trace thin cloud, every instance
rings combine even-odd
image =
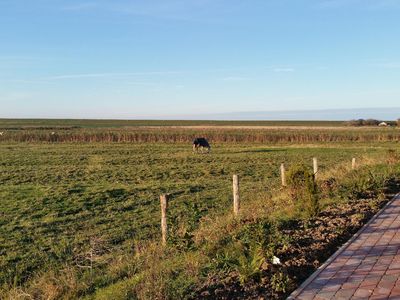
[[[210,7],[218,8],[219,2],[221,1],[211,0],[194,1],[184,0],[173,0],[167,1],[163,0],[147,1],[140,2],[132,1],[123,1],[119,0],[113,1],[102,1],[100,0],[96,2],[85,2],[74,5],[65,6],[61,10],[70,11],[83,11],[81,12],[100,11],[111,12],[126,15],[162,19],[182,21],[222,22],[220,17],[216,16],[213,17],[205,13],[209,11]],[[218,11],[216,8],[214,11]]]
[[[72,74],[58,75],[40,78],[43,80],[66,80],[70,79],[101,78],[125,77],[137,76],[154,75],[168,75],[181,74],[184,72],[178,71],[155,71],[151,72],[137,72],[115,73],[92,73]]]
[[[5,79],[4,82],[20,84],[29,84],[46,83],[50,83],[50,81],[36,80],[17,79]]]

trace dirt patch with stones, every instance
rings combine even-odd
[[[281,261],[281,265],[271,265],[262,272],[261,280],[241,286],[237,276],[234,272],[225,278],[210,278],[204,287],[196,292],[195,299],[284,299],[293,291],[348,240],[382,208],[394,195],[388,191],[386,199],[359,199],[329,206],[316,217],[308,221],[296,220],[280,224],[279,231],[288,238],[288,243],[278,249],[276,255]]]

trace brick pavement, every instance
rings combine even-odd
[[[309,300],[348,299],[382,299],[400,300],[400,193],[378,213],[351,239],[341,248],[287,299]]]

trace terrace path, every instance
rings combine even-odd
[[[400,299],[400,193],[379,212],[351,239],[342,247],[287,299],[311,300],[334,299]]]

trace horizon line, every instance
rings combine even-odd
[[[343,121],[357,119],[379,119],[384,120],[399,119],[395,117],[384,116],[378,117],[379,114],[395,113],[397,112],[392,110],[399,110],[399,118],[400,116],[400,106],[394,107],[369,107],[347,108],[306,109],[292,110],[266,110],[238,111],[210,113],[163,115],[140,115],[129,117],[122,117],[125,114],[121,114],[121,116],[95,117],[63,116],[24,116],[20,117],[16,116],[0,116],[0,120],[75,120],[108,120],[131,121],[151,120],[158,121],[162,120],[175,121],[308,121]],[[357,113],[358,110],[358,115],[348,116],[344,115],[342,119],[337,119],[338,113]],[[307,114],[317,114],[320,113],[325,116],[313,118],[307,117]],[[359,116],[366,112],[370,113],[371,109],[375,112],[375,116]],[[281,114],[280,118],[266,115],[273,113]],[[326,119],[326,113],[332,113],[332,119]],[[305,114],[296,118],[296,114]],[[232,119],[228,119],[231,115]]]

